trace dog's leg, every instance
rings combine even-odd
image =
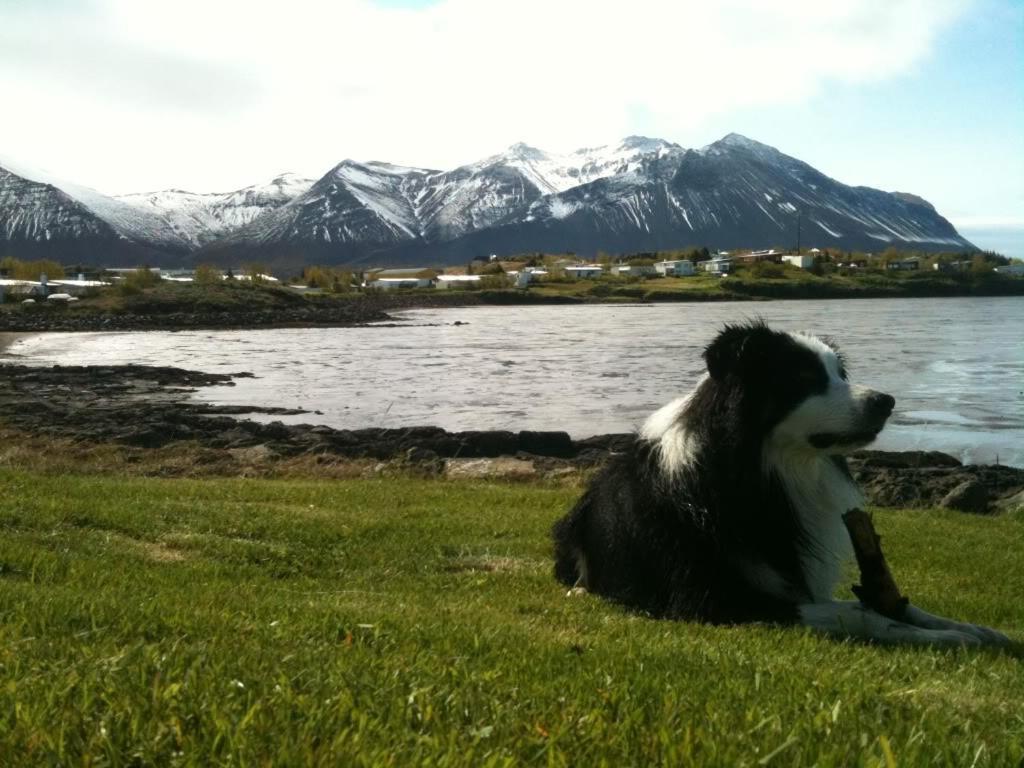
[[[927,628],[887,618],[856,601],[834,601],[823,603],[811,603],[800,605],[798,610],[801,623],[816,630],[834,635],[875,641],[883,643],[942,646],[979,646],[986,643],[979,635],[951,628]]]
[[[1010,639],[996,630],[983,626],[948,619],[931,614],[911,604],[905,608],[905,618],[906,622],[928,630],[950,630],[973,635],[979,638],[984,645],[1007,646],[1011,644]]]

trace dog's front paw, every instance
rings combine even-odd
[[[1009,647],[1012,643],[1008,637],[996,630],[985,626],[962,623],[957,626],[957,631],[973,634],[982,640],[983,645],[999,647]]]
[[[1000,647],[1009,647],[1012,643],[1009,638],[997,630],[984,626],[951,620],[928,613],[912,605],[908,605],[906,609],[905,618],[907,622],[919,627],[930,630],[950,631],[976,638],[978,642],[973,644]]]

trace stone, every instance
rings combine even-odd
[[[445,463],[445,474],[450,478],[477,479],[531,479],[538,476],[534,462],[511,458],[501,457],[495,458],[461,459],[448,459]]]
[[[994,504],[995,508],[1000,512],[1007,513],[1024,512],[1024,489],[1014,494],[998,499]]]
[[[569,458],[575,455],[576,450],[572,440],[567,432],[561,431],[524,431],[518,432],[518,439],[519,451],[540,456],[563,458]]]
[[[989,510],[989,493],[985,485],[978,481],[972,479],[959,484],[948,493],[940,502],[941,507],[953,509],[974,514],[986,514]]]
[[[439,458],[438,454],[434,451],[426,448],[416,447],[411,447],[405,451],[405,461],[408,463],[431,463],[436,462]]]

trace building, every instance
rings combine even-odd
[[[564,269],[566,276],[575,279],[594,279],[603,276],[603,267],[599,265],[578,265],[576,266],[569,266]]]
[[[16,295],[25,296],[37,294],[41,292],[42,288],[42,284],[36,281],[18,280],[4,278],[0,278],[0,304],[4,301],[6,295],[12,296]]]
[[[778,263],[782,262],[783,253],[774,249],[768,249],[766,250],[759,250],[734,256],[733,259],[746,263],[753,263],[767,261]]]
[[[81,275],[76,279],[66,279],[50,280],[48,284],[57,287],[64,293],[74,296],[80,295],[92,289],[96,289],[105,287],[109,287],[112,283],[96,280],[87,280]]]
[[[436,280],[435,287],[439,289],[476,287],[481,281],[481,276],[477,275],[439,275]]]
[[[782,257],[782,261],[802,269],[809,269],[814,266],[815,258],[812,254],[800,254],[798,255],[786,255]]]
[[[613,269],[614,273],[623,277],[634,277],[647,276],[657,274],[656,265],[650,264],[626,264],[622,265],[616,265]]]
[[[112,275],[116,278],[122,278],[130,274],[142,271],[148,271],[160,277],[162,271],[160,267],[150,267],[140,266],[142,267],[122,268],[106,268],[102,271],[111,275]]]
[[[529,284],[538,280],[548,275],[548,271],[539,267],[523,267],[522,269],[516,270],[510,270],[505,273],[512,282],[516,288],[527,288]]]
[[[681,260],[670,260],[658,262],[653,266],[657,273],[666,276],[691,276],[695,274],[694,262],[686,259]]]
[[[383,269],[368,270],[366,274],[367,280],[388,279],[432,279],[436,278],[438,273],[434,270],[425,268],[389,268]]]
[[[432,287],[435,282],[429,278],[419,278],[411,277],[409,278],[379,278],[370,280],[365,284],[368,289],[384,290],[427,288]]]
[[[711,274],[725,275],[730,273],[732,269],[732,258],[716,257],[700,263],[703,270]]]
[[[1015,263],[1011,264],[994,267],[995,272],[1003,275],[1014,276],[1024,276],[1024,263]]]
[[[920,261],[916,258],[896,260],[886,262],[885,266],[886,270],[893,271],[915,271],[919,269]]]
[[[933,263],[933,270],[945,273],[950,273],[961,272],[970,270],[972,262],[969,260],[952,261],[938,262]]]

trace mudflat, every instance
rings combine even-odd
[[[4,352],[20,338],[30,335],[26,333],[6,332],[0,332],[0,353]]]

